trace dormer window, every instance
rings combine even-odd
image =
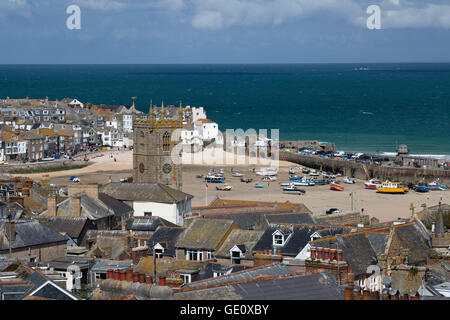
[[[272,234],[273,238],[273,246],[284,246],[292,232],[290,229],[279,229],[281,230],[277,230]]]
[[[241,258],[243,258],[246,251],[245,245],[241,244],[240,245],[236,245],[230,249],[230,253],[231,263],[234,264],[240,264]]]
[[[154,248],[155,254],[157,258],[161,258],[163,253],[164,253],[164,247],[158,243],[154,246]]]
[[[310,237],[311,241],[313,241],[321,238],[320,234],[316,232],[314,232]]]

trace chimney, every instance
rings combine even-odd
[[[159,286],[166,286],[166,278],[164,276],[160,276],[159,279]]]
[[[338,259],[336,260],[340,261],[343,261],[343,251],[342,249],[338,249],[337,252]]]
[[[144,283],[146,282],[145,279],[145,274],[143,273],[139,273],[139,281],[140,283]]]
[[[349,270],[348,279],[348,285],[344,292],[344,300],[353,300],[354,279],[355,278],[353,273],[352,270],[352,269]]]
[[[52,192],[48,195],[47,202],[47,215],[51,217],[56,217],[57,215],[56,196],[57,195],[53,192]]]
[[[317,259],[323,259],[323,255],[322,257],[323,251],[323,247],[318,247],[317,250]]]
[[[330,249],[329,260],[331,261],[335,261],[336,259],[336,251],[338,250],[334,249]]]
[[[120,280],[120,271],[117,269],[113,271],[113,279],[116,280]]]
[[[107,279],[113,279],[113,270],[112,269],[108,269],[107,272]]]
[[[133,272],[133,282],[139,282],[139,272]]]
[[[72,206],[71,209],[71,216],[74,217],[80,217],[81,215],[81,195],[76,195],[71,197]]]
[[[324,260],[328,260],[329,259],[329,255],[330,249],[328,248],[324,248],[324,254],[323,258]]]
[[[133,278],[133,273],[132,269],[128,269],[126,272],[126,281],[131,282],[132,282]]]
[[[119,276],[120,281],[126,281],[126,270],[121,270]]]
[[[310,250],[310,257],[311,259],[315,259],[316,257],[316,247],[311,247]]]

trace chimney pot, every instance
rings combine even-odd
[[[310,250],[310,258],[315,259],[316,257],[316,247],[311,247]]]
[[[132,269],[128,269],[126,272],[126,281],[131,282],[133,281],[133,273]]]
[[[166,286],[166,278],[164,276],[160,276],[159,279],[159,285],[162,286]]]
[[[113,271],[113,276],[114,280],[120,280],[120,271],[117,269]]]
[[[329,253],[330,249],[328,248],[324,248],[323,251],[324,253],[323,258],[324,260],[328,260],[329,258]]]
[[[323,247],[318,247],[317,250],[317,259],[322,259],[323,257]]]
[[[125,281],[126,279],[126,270],[121,270],[120,273],[119,277],[120,281]]]
[[[108,269],[107,272],[107,279],[113,279],[113,270],[112,269]]]
[[[139,272],[133,272],[133,282],[139,282]]]

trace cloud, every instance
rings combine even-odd
[[[393,9],[382,12],[382,24],[383,28],[422,28],[426,27],[443,28],[450,28],[450,4],[428,4],[423,7],[408,7],[395,10]]]

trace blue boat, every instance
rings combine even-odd
[[[291,180],[300,180],[304,177],[296,176],[292,176],[288,178]]]
[[[255,188],[264,188],[264,185],[260,184],[255,184]]]
[[[210,183],[224,183],[225,181],[225,180],[224,176],[216,174],[214,175],[207,175],[205,178],[205,182]]]
[[[422,193],[429,192],[430,190],[430,188],[426,185],[428,184],[422,183],[418,183],[414,188],[416,192],[424,192]]]

